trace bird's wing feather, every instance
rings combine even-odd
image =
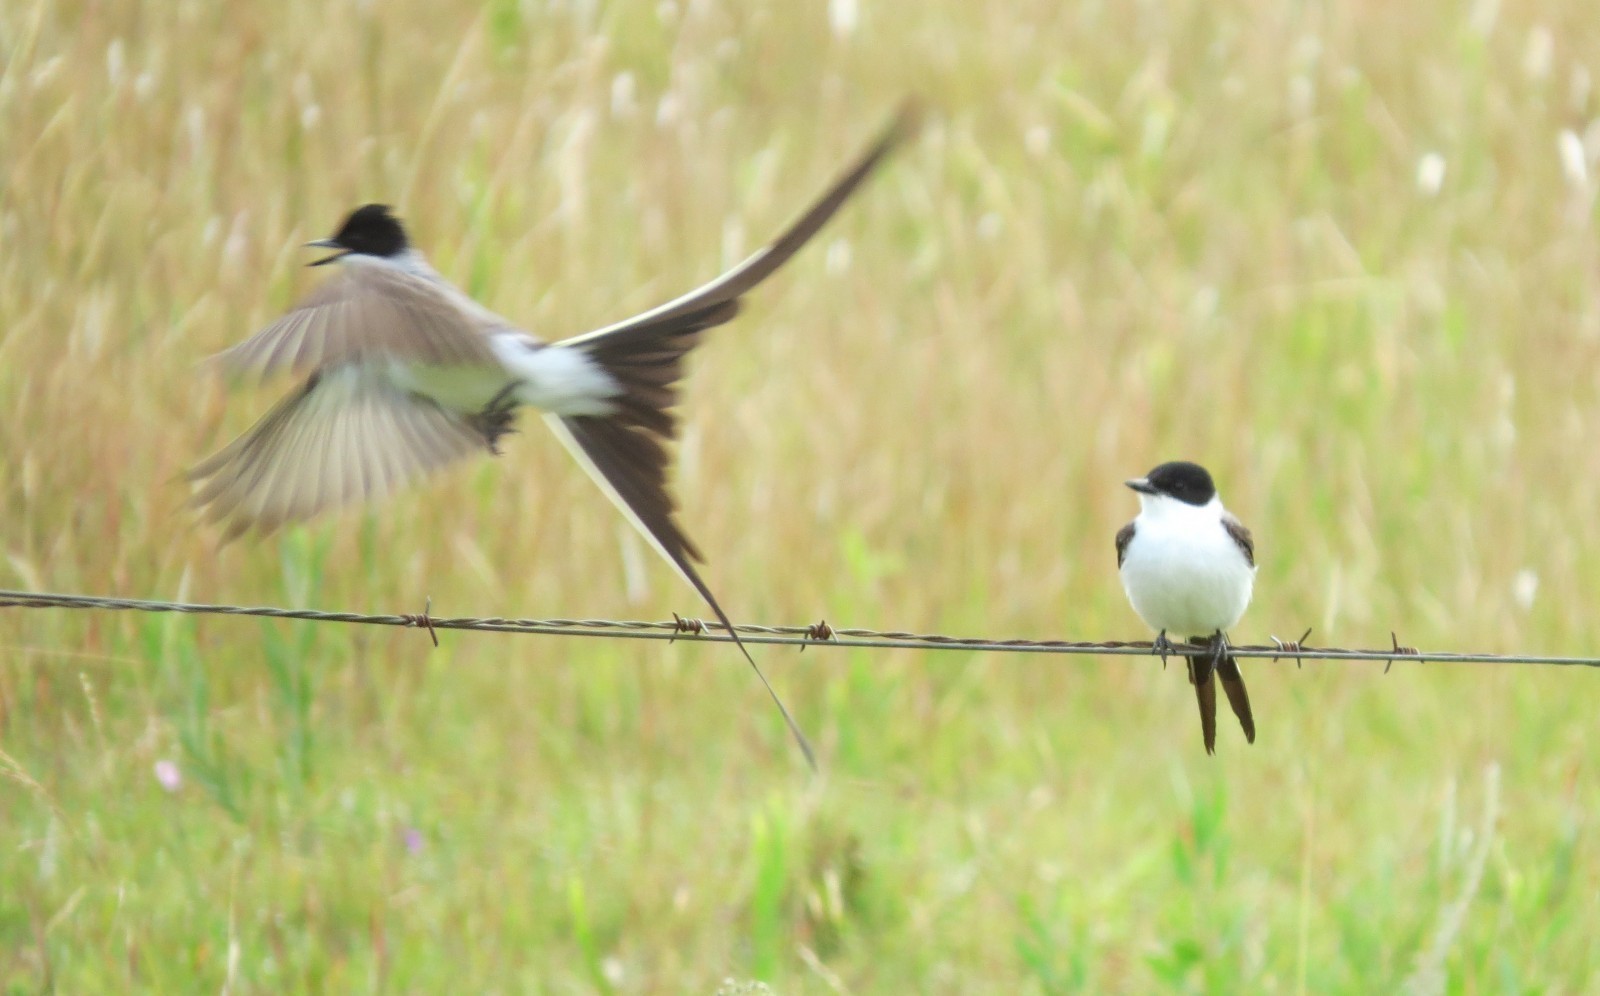
[[[266,533],[287,522],[304,520],[327,508],[354,501],[376,499],[433,470],[486,448],[484,436],[461,416],[401,390],[374,372],[356,365],[344,365],[317,375],[271,410],[250,430],[190,471],[189,478],[199,485],[192,502],[212,521],[225,521],[228,540],[250,530]]]
[[[1253,538],[1251,532],[1237,518],[1225,512],[1222,517],[1222,522],[1225,529],[1244,555],[1249,565],[1254,567],[1255,563]]]
[[[497,363],[485,332],[495,323],[492,315],[442,284],[392,266],[347,255],[340,274],[312,291],[288,313],[241,343],[212,358],[230,374],[263,377],[286,370],[304,374],[330,365],[386,357],[437,366],[490,365]]]
[[[1117,564],[1120,569],[1123,564],[1128,546],[1136,534],[1136,524],[1131,521],[1120,529],[1116,535]]]

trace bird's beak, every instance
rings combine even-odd
[[[340,251],[331,256],[311,262],[308,266],[320,266],[333,262],[343,256],[348,251],[332,238],[324,238],[305,243],[306,248],[336,249]]]
[[[1155,488],[1149,483],[1148,478],[1140,478],[1130,479],[1125,482],[1126,486],[1133,490],[1142,494],[1153,495],[1157,493]]]

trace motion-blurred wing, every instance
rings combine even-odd
[[[231,374],[264,377],[285,370],[306,373],[337,364],[389,357],[436,366],[493,365],[497,362],[484,331],[495,323],[492,315],[440,282],[405,272],[389,264],[353,255],[343,257],[340,274],[310,293],[288,313],[248,339],[213,358]]]
[[[282,401],[249,431],[192,470],[188,477],[200,485],[192,501],[213,521],[226,521],[227,540],[253,529],[265,534],[285,523],[307,519],[328,508],[350,502],[376,499],[449,462],[487,449],[484,436],[461,416],[399,389],[372,371],[348,364],[312,377],[302,389]]]

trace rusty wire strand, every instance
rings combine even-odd
[[[430,615],[431,604],[421,613],[380,614],[162,601],[0,589],[0,608],[99,610],[238,616],[426,629],[437,646],[438,630],[505,632],[561,636],[701,642],[733,642],[721,624],[675,614],[672,621],[635,621],[604,619],[526,619],[495,617],[437,617]],[[747,644],[984,652],[1004,652],[1076,655],[1151,656],[1154,652],[1151,641],[1082,641],[980,638],[860,628],[841,628],[822,622],[798,626],[738,624],[735,628]],[[1230,645],[1234,657],[1279,660],[1344,660],[1527,664],[1600,668],[1600,658],[1550,655],[1441,652],[1424,652],[1401,644],[1393,632],[1389,649],[1313,647],[1306,644],[1310,630],[1297,641],[1274,638],[1271,645]],[[1176,642],[1175,651],[1207,652],[1210,648]]]

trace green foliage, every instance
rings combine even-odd
[[[759,977],[772,977],[787,946],[790,933],[790,912],[785,908],[790,891],[790,863],[793,843],[787,838],[787,825],[781,802],[775,801],[752,816],[750,838],[751,858],[754,869],[754,881],[751,888],[749,920],[752,971]]]
[[[681,516],[733,618],[1048,638],[1143,638],[1115,580],[1110,539],[1135,507],[1118,482],[1170,457],[1201,459],[1258,538],[1258,595],[1235,638],[1313,636],[1328,643],[1587,653],[1599,644],[1600,258],[1593,227],[1600,22],[1580,0],[1544,4],[862,3],[853,31],[829,25],[848,4],[563,3],[147,4],[0,4],[0,573],[5,586],[387,612],[611,618],[705,614],[529,415],[501,458],[447,472],[380,505],[227,547],[183,510],[182,470],[263,413],[291,383],[222,385],[198,365],[327,277],[299,249],[360,201],[392,202],[448,277],[541,336],[574,334],[668,299],[753,250],[832,175],[906,92],[925,98],[928,127],[803,254],[697,351],[682,390]],[[1592,699],[1583,674],[1473,667],[1248,664],[1260,742],[1223,723],[1216,758],[1203,755],[1183,671],[1146,660],[757,648],[758,659],[819,749],[823,775],[810,777],[745,663],[724,647],[426,633],[237,619],[0,610],[0,992],[1198,992],[1589,991],[1600,969]]]

